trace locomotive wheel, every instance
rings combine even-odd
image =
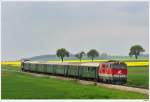
[[[110,80],[110,84],[112,84],[112,80]]]
[[[108,83],[111,84],[111,80],[108,80]]]
[[[106,79],[103,79],[103,82],[106,83]]]
[[[116,84],[116,82],[112,81],[112,84]]]

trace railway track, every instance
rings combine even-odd
[[[120,85],[108,84],[97,82],[92,81],[88,80],[82,80],[69,77],[59,76],[47,74],[42,74],[44,73],[40,74],[42,73],[38,74],[40,73],[26,72],[18,71],[14,70],[2,69],[2,71],[10,71],[15,72],[24,73],[40,77],[46,77],[44,76],[51,78],[55,78],[65,80],[76,80],[80,83],[86,85],[90,85],[91,84],[92,85],[105,87],[110,88],[121,90],[133,92],[145,94],[149,95],[147,94],[149,94],[149,90],[147,89],[141,88],[135,87],[137,86],[133,87],[125,85]]]

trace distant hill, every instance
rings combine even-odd
[[[41,56],[30,57],[32,58],[28,58],[26,59],[33,60],[42,61],[55,60],[60,60],[60,58],[55,55],[39,55]],[[71,59],[75,59],[77,58],[72,55],[69,56],[71,57],[65,57],[64,60],[66,60],[67,58],[67,60]]]
[[[56,60],[60,60],[60,58],[55,55],[50,55],[46,54],[46,55],[35,56],[30,58],[25,58],[27,59],[35,61],[41,61]],[[135,60],[135,59],[134,55],[131,59],[129,56],[114,56],[106,55],[108,56],[103,57],[105,56],[100,56],[94,59],[99,59],[114,60],[126,60],[124,59],[129,60],[127,59],[131,60]],[[77,60],[77,58],[72,54],[71,53],[70,57],[65,57],[64,60]],[[146,55],[142,55],[138,58],[141,59],[148,59],[149,57],[147,53]],[[87,59],[85,60],[89,59],[91,58],[89,58],[85,55],[84,57],[83,55],[83,59]]]
[[[27,59],[34,60],[45,60],[43,61],[48,60],[55,60],[59,59],[55,56],[57,55],[42,55],[38,56],[35,56]]]
[[[144,57],[145,57],[149,58],[149,54],[142,54],[139,56]]]

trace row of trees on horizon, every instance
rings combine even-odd
[[[93,63],[94,58],[98,57],[99,56],[99,52],[95,49],[92,49],[90,50],[86,53],[84,51],[78,52],[79,53],[75,54],[75,58],[76,56],[80,61],[80,63],[82,59],[85,54],[92,60]],[[141,53],[145,51],[143,47],[140,45],[133,45],[135,46],[131,46],[130,50],[129,48],[130,52],[129,50],[129,55],[130,57],[135,56],[136,59],[138,59],[138,57]],[[70,53],[70,52],[65,49],[65,48],[61,48],[57,50],[56,53],[57,57],[61,58],[62,62],[64,61],[64,57],[69,57]]]

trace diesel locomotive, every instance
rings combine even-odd
[[[39,73],[47,74],[58,75],[69,77],[72,77],[80,79],[88,79],[100,82],[110,83],[115,84],[123,84],[127,83],[127,74],[128,74],[127,70],[127,66],[124,62],[116,61],[111,61],[99,63],[99,65],[89,65],[83,64],[85,65],[79,64],[61,63],[54,63],[44,62],[26,61],[22,61],[21,67],[22,71],[26,71],[30,72]]]

